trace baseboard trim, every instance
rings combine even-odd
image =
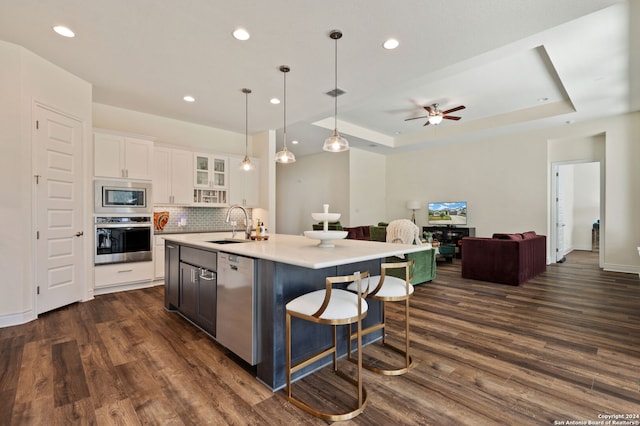
[[[29,310],[22,313],[13,314],[0,316],[0,328],[24,324],[31,321],[35,320],[37,317],[33,310]]]
[[[602,269],[606,271],[627,273],[636,274],[640,275],[640,268],[639,266],[635,266],[615,264],[605,263]]]
[[[95,296],[113,293],[124,291],[140,289],[161,285],[165,283],[162,281],[144,281],[146,282],[128,283],[130,284],[117,285],[105,287],[94,288],[93,295]]]

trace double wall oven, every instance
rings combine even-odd
[[[94,188],[95,194],[95,256],[94,261],[95,265],[115,263],[147,261],[152,260],[152,225],[151,184],[147,182],[139,182],[112,180],[96,180]]]

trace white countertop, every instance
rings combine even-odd
[[[300,236],[281,234],[271,234],[268,240],[246,242],[234,244],[218,244],[206,242],[213,239],[225,239],[218,233],[207,233],[205,234],[167,235],[162,236],[165,240],[197,246],[202,248],[284,263],[312,269],[316,269],[387,257],[402,254],[426,250],[431,248],[431,244],[425,244],[421,246],[345,239],[332,241],[336,247],[330,248],[318,247],[319,241]]]

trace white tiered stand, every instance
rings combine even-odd
[[[328,223],[338,221],[341,215],[340,213],[328,213],[329,205],[324,203],[323,207],[325,212],[321,213],[312,213],[312,218],[317,221],[323,221],[323,231],[305,231],[304,233],[305,237],[312,239],[320,240],[318,247],[330,248],[335,247],[333,241],[339,239],[343,239],[347,236],[348,232],[344,231],[328,230]]]

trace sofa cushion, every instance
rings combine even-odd
[[[498,233],[494,233],[492,237],[493,239],[514,240],[522,240],[523,238],[521,234],[514,234]]]
[[[531,239],[535,237],[536,237],[536,235],[535,231],[529,231],[522,233],[522,239]]]

